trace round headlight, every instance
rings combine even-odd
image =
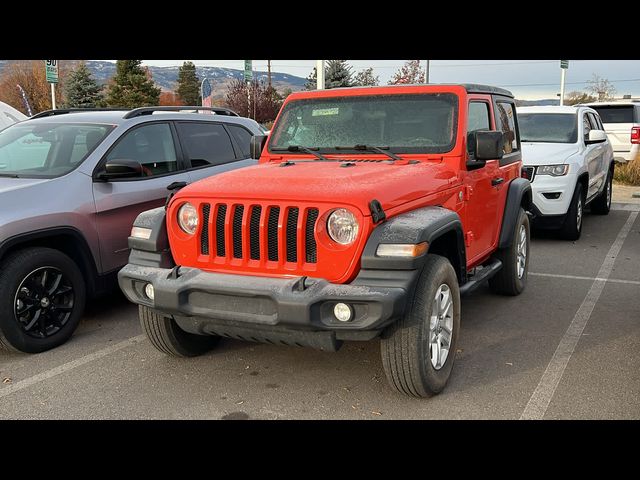
[[[346,209],[340,208],[331,213],[327,222],[327,229],[330,236],[333,240],[343,245],[348,245],[354,242],[358,236],[359,225],[357,220],[353,213]]]
[[[198,226],[198,214],[196,208],[191,204],[187,202],[180,207],[178,211],[178,223],[181,229],[188,234],[192,235],[195,233]]]

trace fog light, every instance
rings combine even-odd
[[[544,192],[543,195],[545,198],[550,199],[557,199],[561,196],[561,192]]]
[[[144,289],[145,294],[149,299],[153,301],[154,299],[154,288],[152,284],[151,283],[147,283]]]
[[[344,303],[337,303],[334,307],[334,314],[337,319],[342,322],[347,322],[351,320],[353,312],[350,306]]]

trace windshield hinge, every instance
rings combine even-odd
[[[370,211],[374,224],[376,224],[386,219],[386,215],[379,201],[374,198],[369,204]]]

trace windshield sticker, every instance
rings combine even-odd
[[[336,107],[332,108],[316,109],[312,110],[312,117],[321,116],[338,115],[339,113],[339,107]]]

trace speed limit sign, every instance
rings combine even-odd
[[[47,83],[58,83],[58,60],[45,60],[46,78]]]

